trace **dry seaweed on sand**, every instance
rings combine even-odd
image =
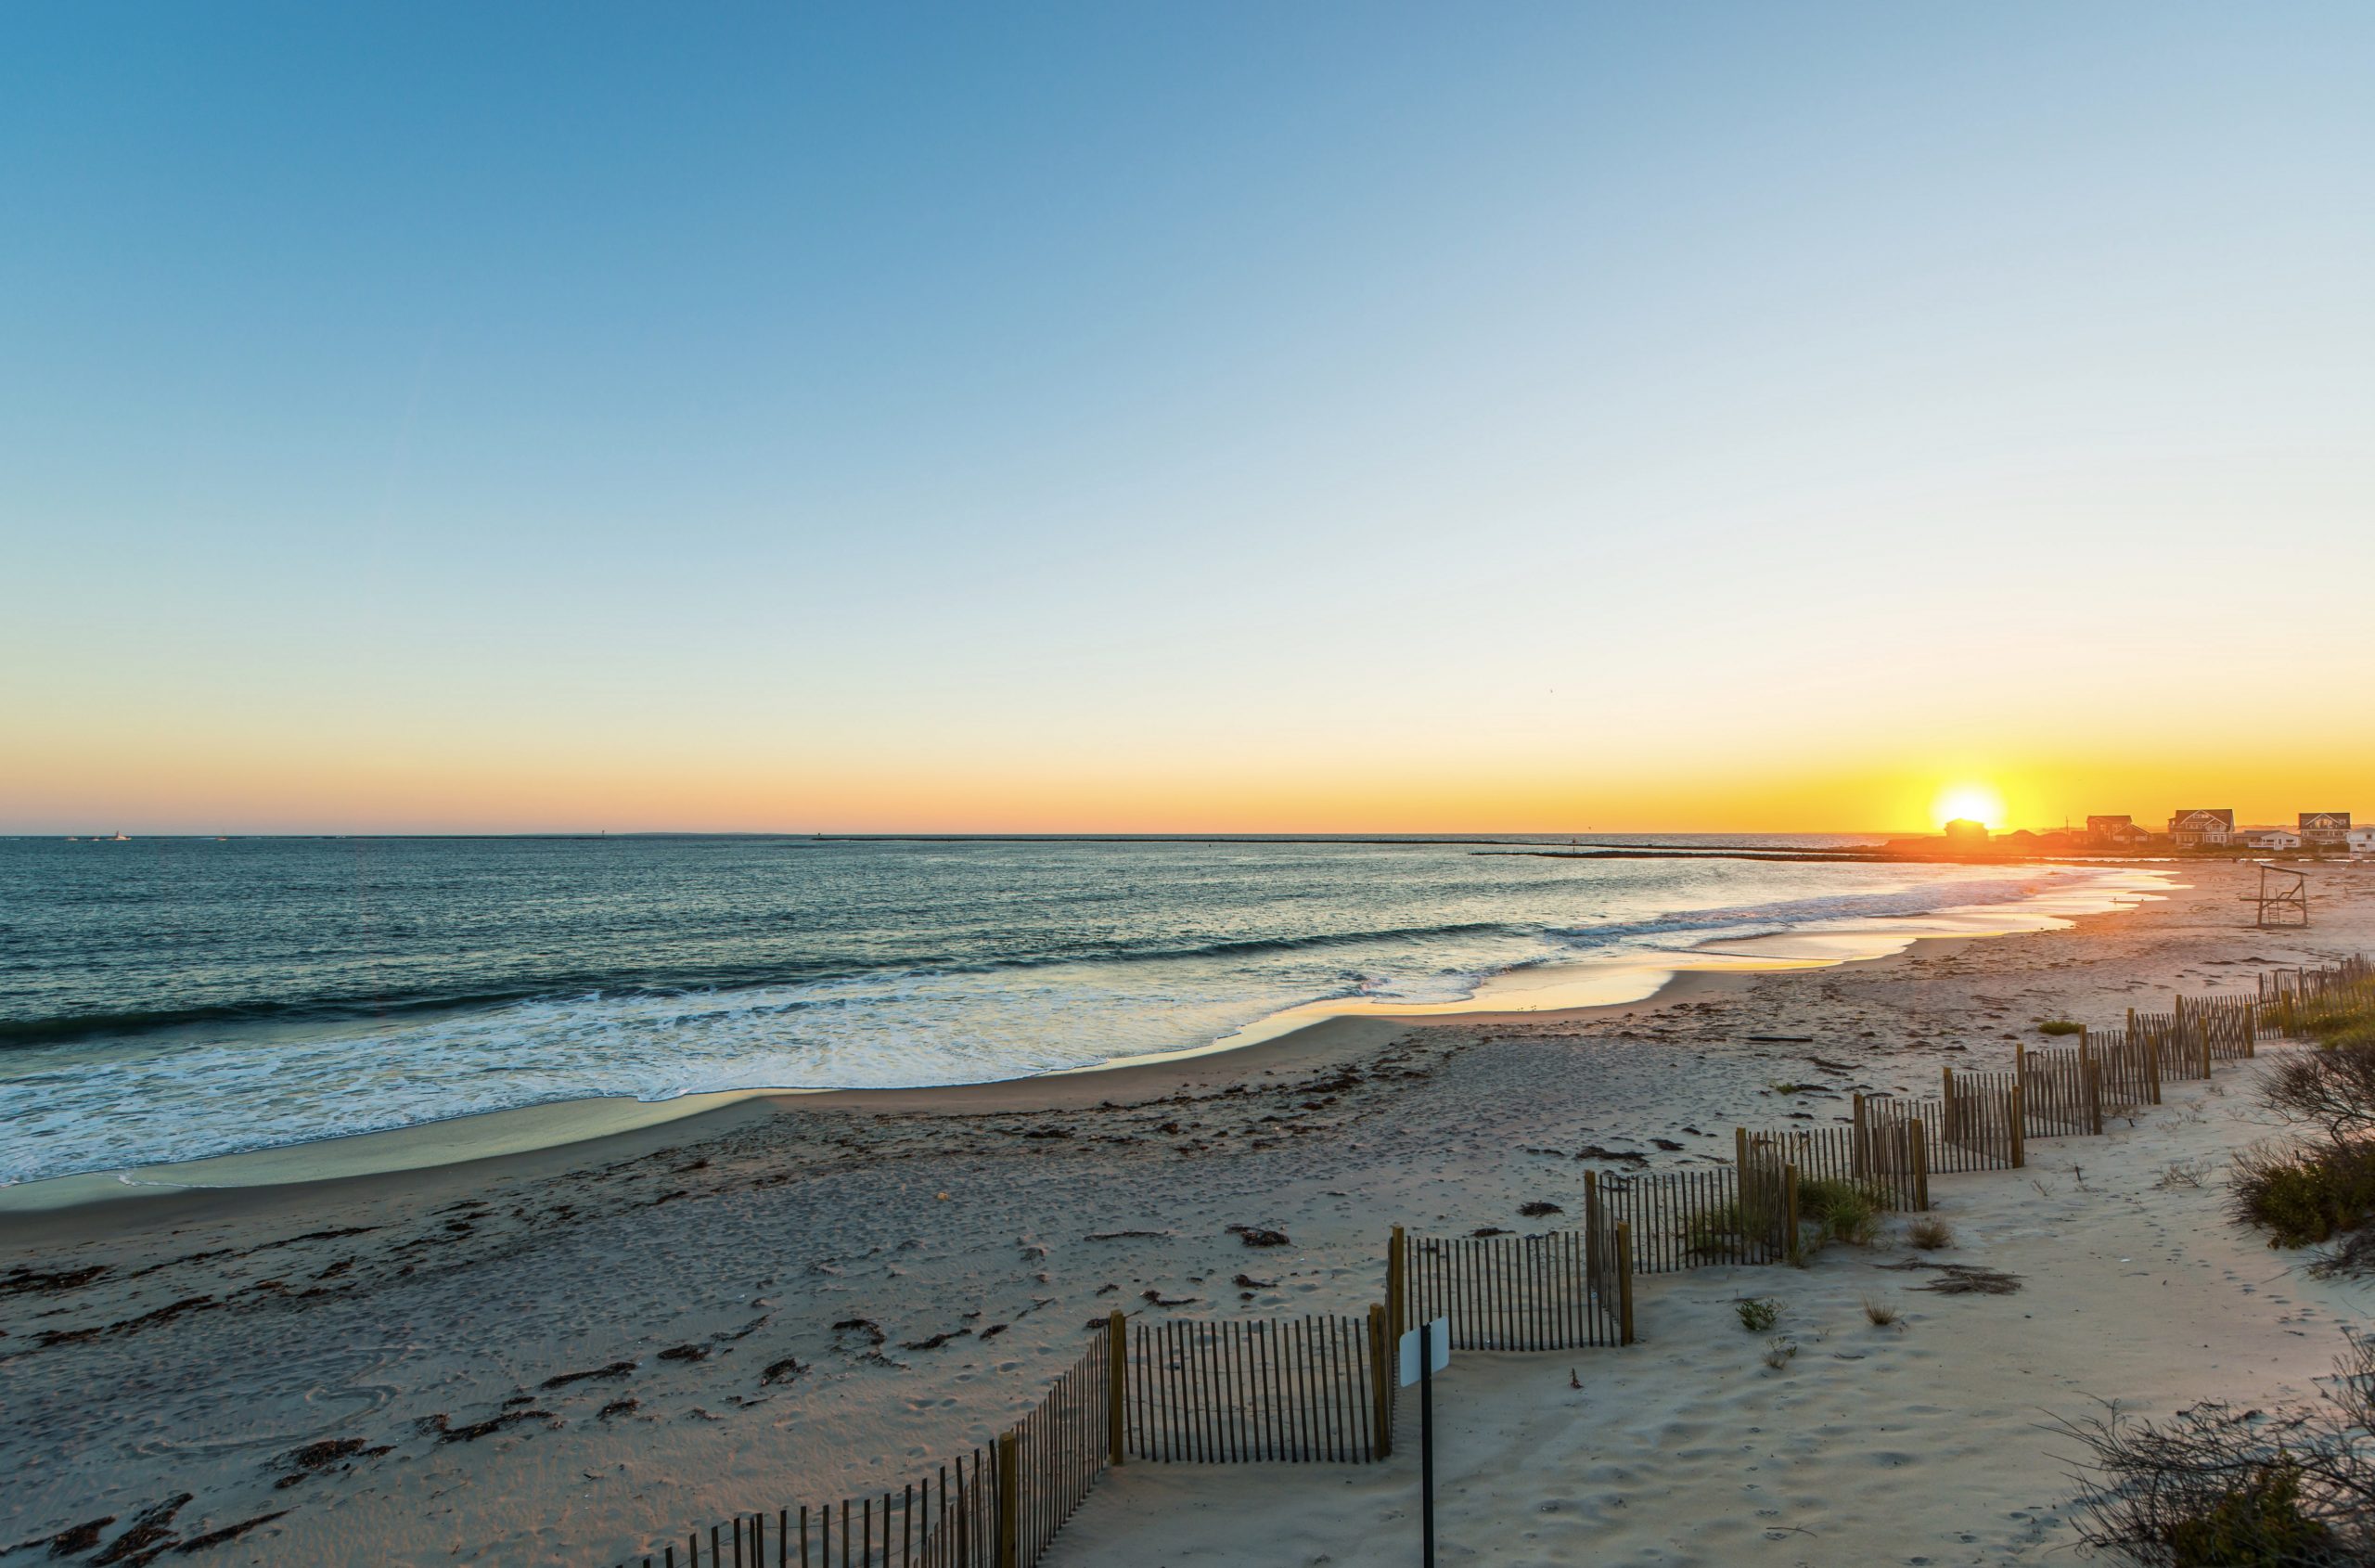
[[[508,1426],[524,1420],[536,1420],[558,1422],[551,1412],[536,1408],[510,1409],[489,1419],[459,1427],[450,1426],[448,1417],[442,1412],[417,1421],[416,1426],[424,1435],[433,1435],[442,1443],[474,1441]]]
[[[1941,1278],[1909,1288],[1942,1294],[1971,1294],[2008,1295],[2017,1293],[2022,1287],[2022,1276],[1974,1265],[1937,1263],[1923,1259],[1909,1259],[1903,1262],[1874,1266],[1894,1271],[1926,1270],[1937,1272]]]
[[[584,1381],[622,1377],[631,1374],[635,1369],[636,1363],[631,1360],[618,1360],[600,1368],[562,1373],[547,1378],[539,1386],[545,1390],[554,1390]]]

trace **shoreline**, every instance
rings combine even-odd
[[[293,1201],[328,1185],[401,1189],[405,1177],[442,1172],[544,1170],[552,1160],[613,1157],[663,1142],[705,1137],[750,1118],[799,1108],[969,1113],[1073,1111],[1133,1096],[1214,1088],[1266,1072],[1303,1069],[1354,1058],[1414,1029],[1594,1022],[1624,1012],[1677,1007],[1778,973],[1884,963],[1929,946],[2062,929],[2088,916],[2123,914],[2181,885],[2150,870],[2150,881],[2044,892],[2008,904],[1953,906],[1911,917],[1858,917],[1844,930],[1801,929],[1670,951],[1663,963],[1585,961],[1493,975],[1468,998],[1444,1004],[1364,1004],[1342,997],[1290,1008],[1203,1046],[1015,1077],[950,1085],[813,1088],[762,1086],[698,1092],[648,1102],[623,1096],[585,1096],[178,1162],[77,1173],[0,1186],[0,1244],[103,1214],[128,1223],[246,1211],[276,1195]],[[1593,991],[1646,984],[1638,993],[1583,1000]],[[1509,1004],[1530,995],[1548,999],[1521,1007]],[[2051,907],[2073,898],[2092,908]]]

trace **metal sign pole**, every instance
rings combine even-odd
[[[1397,1386],[1406,1387],[1415,1383],[1420,1388],[1422,1471],[1421,1481],[1423,1568],[1435,1568],[1433,1431],[1431,1381],[1439,1354],[1445,1368],[1449,1365],[1449,1322],[1446,1317],[1421,1323],[1401,1335],[1398,1343]]]
[[[1423,1350],[1419,1358],[1420,1374],[1422,1442],[1422,1512],[1423,1568],[1435,1568],[1435,1544],[1433,1494],[1433,1445],[1431,1389],[1432,1354]]]

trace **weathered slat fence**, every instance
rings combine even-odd
[[[1114,1355],[1120,1347],[1122,1319],[1115,1314],[1084,1356],[1061,1375],[1036,1408],[999,1439],[997,1475],[1002,1485],[1000,1517],[1016,1535],[1012,1551],[1000,1560],[1033,1564],[1085,1496],[1110,1459],[1113,1447],[1111,1391],[1117,1381]]]
[[[687,1535],[681,1561],[674,1542],[640,1558],[647,1568],[750,1568],[799,1564],[828,1568],[837,1562],[852,1568],[988,1568],[1018,1560],[1001,1556],[999,1500],[1007,1474],[998,1447],[972,1450],[921,1483],[905,1484],[899,1492],[736,1517],[731,1523]]]
[[[1796,1168],[1802,1179],[1845,1182],[1860,1186],[1886,1209],[1915,1212],[1927,1207],[1926,1182],[1928,1164],[1923,1149],[1906,1126],[1874,1116],[1872,1107],[1880,1098],[1858,1093],[1854,1097],[1852,1120],[1846,1126],[1781,1128],[1747,1136],[1773,1150],[1782,1162]]]
[[[1585,1180],[1611,1227],[1623,1224],[1628,1236],[1631,1271],[1637,1274],[1672,1273],[1716,1264],[1765,1264],[1786,1257],[1777,1200],[1759,1200],[1752,1182],[1748,1202],[1743,1202],[1740,1167],[1736,1165],[1652,1173],[1586,1172]]]
[[[1389,1240],[1386,1319],[1394,1333],[1440,1317],[1448,1318],[1452,1348],[1458,1350],[1540,1351],[1632,1343],[1631,1279],[1632,1228],[1626,1220],[1609,1218],[1596,1193],[1596,1176],[1586,1172],[1585,1225],[1543,1234],[1453,1237],[1410,1236],[1395,1226]]]
[[[2029,1050],[2025,1046],[2016,1047],[2015,1074],[2021,1088],[2024,1137],[2100,1134],[2103,1129],[2104,1102],[2099,1066],[2088,1042],[2074,1048]]]
[[[2313,969],[2303,967],[2262,971],[2258,978],[2258,1001],[2265,1007],[2293,1001],[2317,1000],[2334,991],[2375,983],[2375,963],[2363,955],[2355,955],[2331,965]]]
[[[1392,1347],[1382,1344],[1382,1308],[1365,1317],[1309,1315],[1286,1321],[1174,1319],[1136,1326],[1126,1381],[1126,1448],[1130,1457],[1150,1461],[1215,1463],[1264,1461],[1366,1463],[1391,1453],[1392,1384],[1381,1367]]]
[[[2375,994],[2375,965],[2361,954],[2317,969],[2301,968],[2263,972],[2257,980],[2262,1028],[2293,1039],[2308,1037],[2308,1024],[2315,1014],[2330,1007],[2364,1002]]]
[[[2158,1048],[2122,1029],[2089,1029],[2082,1035],[2097,1065],[2107,1115],[2113,1111],[2161,1103],[2162,1085]]]

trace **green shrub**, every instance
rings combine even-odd
[[[2375,1215],[2375,1150],[2360,1143],[2276,1151],[2257,1150],[2238,1153],[2233,1182],[2236,1218],[2269,1232],[2271,1247],[2292,1247],[2325,1241],[2339,1232],[2356,1229]]]
[[[2375,988],[2355,985],[2301,1005],[2299,1022],[2301,1032],[2320,1045],[2329,1047],[2347,1042],[2362,1044],[2375,1043]]]
[[[2350,1335],[2333,1378],[2321,1379],[2315,1401],[2269,1409],[2201,1401],[2157,1423],[2122,1415],[2114,1405],[2100,1418],[2057,1423],[2085,1446],[2071,1520],[2080,1547],[2121,1561],[2175,1568],[2315,1568],[2375,1562],[2375,1338]]]
[[[2375,1047],[2375,1017],[2342,1022],[2319,1037],[2319,1044],[2327,1049],[2346,1048],[2365,1049]]]
[[[2085,1033],[2085,1026],[2079,1022],[2066,1019],[2052,1019],[2041,1022],[2036,1026],[2041,1034],[2053,1036],[2063,1036]]]
[[[1881,1194],[1866,1184],[1848,1180],[1818,1178],[1801,1180],[1797,1190],[1801,1222],[1810,1220],[1820,1226],[1823,1240],[1868,1247],[1876,1237],[1884,1204]]]
[[[1777,1244],[1783,1227],[1779,1198],[1770,1189],[1778,1184],[1756,1183],[1750,1202],[1727,1203],[1692,1213],[1684,1223],[1683,1240],[1686,1250],[1695,1257],[1705,1259],[1760,1255],[1761,1248]]]
[[[2338,1560],[2328,1555],[2335,1542],[2332,1529],[2302,1510],[2302,1466],[2279,1449],[2276,1459],[2245,1471],[2240,1479],[2193,1517],[2176,1520],[2168,1530],[2166,1543],[2172,1568],[2287,1568]]]
[[[1736,1302],[1736,1312],[1744,1329],[1752,1333],[1763,1333],[1771,1330],[1778,1320],[1779,1304],[1771,1298],[1747,1298]]]

